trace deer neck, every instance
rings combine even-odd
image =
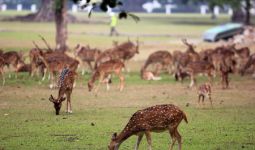
[[[117,136],[115,141],[116,141],[119,145],[127,139],[135,133],[133,133],[129,130],[131,129],[128,129],[126,126],[118,136]]]

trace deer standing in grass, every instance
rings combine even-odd
[[[71,96],[76,75],[77,75],[75,71],[72,71],[66,68],[64,68],[60,75],[59,82],[59,86],[60,86],[58,94],[58,98],[55,98],[51,95],[49,99],[54,105],[55,111],[56,111],[56,115],[59,115],[60,110],[62,105],[62,103],[67,97],[67,103],[66,112],[68,113],[72,113],[71,102]],[[66,97],[63,96],[65,95]]]
[[[114,133],[111,140],[109,147],[108,145],[109,150],[118,150],[121,143],[122,143],[131,136],[133,135],[137,135],[138,137],[137,141],[135,145],[135,150],[138,150],[139,146],[140,143],[144,134],[145,134],[149,146],[149,150],[153,149],[152,148],[151,133],[149,132],[162,132],[166,130],[168,130],[172,139],[172,143],[170,146],[170,150],[172,150],[177,139],[178,143],[179,149],[180,150],[182,149],[181,136],[177,129],[180,122],[184,119],[185,122],[188,123],[187,118],[184,112],[178,108],[178,107],[171,104],[166,104],[164,105],[158,105],[146,108],[147,109],[140,110],[133,114],[129,121],[125,127],[120,134]]]
[[[98,80],[99,80],[98,86],[95,89],[96,94],[98,90],[99,89],[99,85],[104,82],[105,79],[110,77],[113,73],[119,77],[120,81],[120,91],[122,91],[124,87],[124,77],[121,72],[125,67],[124,63],[122,61],[118,60],[112,60],[105,62],[99,65],[96,69],[91,78],[88,82],[88,88],[90,92],[93,89],[95,81]],[[108,82],[107,83],[107,90],[109,89]],[[107,80],[110,81],[110,79]]]
[[[212,90],[211,92],[211,87],[210,83],[203,83],[205,84],[201,84],[198,88],[198,103],[200,106],[200,99],[202,102],[204,106],[204,101],[207,96],[211,104],[211,107],[213,107],[212,102],[211,96]]]

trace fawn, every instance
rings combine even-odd
[[[211,91],[211,85],[208,83],[203,83],[205,84],[201,84],[198,88],[198,104],[200,104],[200,99],[204,105],[204,101],[205,97],[209,97],[208,98],[211,104],[211,107],[214,107],[212,106]]]
[[[179,150],[181,150],[181,136],[178,131],[177,128],[181,121],[184,119],[185,122],[188,123],[187,118],[184,112],[178,108],[178,107],[171,104],[167,104],[163,105],[158,105],[146,108],[147,109],[140,110],[133,114],[129,121],[125,127],[120,134],[114,133],[111,140],[109,147],[108,145],[109,150],[118,150],[121,143],[122,143],[131,136],[133,135],[137,135],[138,137],[135,147],[135,150],[137,150],[144,134],[146,135],[147,140],[149,147],[150,150],[152,149],[151,140],[151,136],[150,132],[161,132],[167,130],[168,130],[170,134],[172,139],[172,143],[170,146],[170,150],[172,150],[177,139],[178,142]]]

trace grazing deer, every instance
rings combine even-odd
[[[95,49],[97,48],[92,49],[88,46],[85,47],[80,45],[81,44],[77,44],[77,46],[75,48],[75,56],[79,58],[81,60],[82,64],[87,63],[91,71],[93,71],[92,62],[95,62],[100,54],[102,53],[99,49]],[[85,69],[83,69],[82,73],[84,76],[85,70]]]
[[[53,103],[54,104],[55,112],[56,110],[56,115],[60,115],[59,114],[62,104],[62,103],[67,97],[67,103],[66,112],[68,113],[72,113],[71,102],[71,96],[76,75],[77,75],[76,72],[70,70],[66,68],[61,72],[59,80],[59,86],[60,86],[58,94],[58,98],[54,98],[52,95],[50,96],[49,101]],[[65,95],[66,97],[63,96]]]
[[[203,83],[205,84],[201,84],[198,88],[198,103],[200,106],[200,99],[204,105],[204,100],[207,96],[211,104],[211,107],[214,107],[212,106],[211,91],[211,85],[208,83]]]
[[[172,150],[177,139],[178,143],[179,149],[180,150],[182,149],[181,136],[177,129],[180,122],[184,119],[185,122],[188,123],[187,118],[184,112],[178,108],[178,107],[171,104],[166,104],[164,105],[158,105],[146,108],[147,109],[140,110],[133,114],[129,121],[121,133],[117,134],[118,133],[114,133],[111,140],[109,147],[108,145],[109,150],[118,150],[121,143],[122,143],[131,136],[133,135],[137,135],[138,137],[135,147],[135,150],[138,150],[138,148],[144,134],[146,135],[147,141],[149,146],[149,150],[153,149],[152,148],[151,133],[149,132],[161,132],[167,130],[168,130],[172,139],[172,143],[170,146],[170,150]]]
[[[125,66],[123,62],[119,60],[111,60],[103,63],[99,66],[97,68],[93,74],[91,78],[88,82],[88,88],[90,92],[93,89],[95,81],[98,80],[99,80],[98,86],[95,88],[96,94],[98,90],[100,84],[103,83],[106,78],[109,78],[109,75],[113,74],[113,73],[119,77],[120,81],[120,91],[122,91],[124,87],[124,77],[121,72],[121,70],[125,68]],[[107,80],[105,80],[110,82],[110,79]],[[107,89],[109,89],[108,87]]]
[[[157,51],[149,55],[149,56],[146,61],[141,70],[141,72],[144,72],[147,68],[149,65],[156,64],[160,64],[162,68],[160,69],[166,68],[169,73],[170,73],[172,68],[171,69],[173,59],[172,58],[172,54],[171,56],[170,52],[161,50],[159,51]],[[159,68],[157,68],[157,71],[154,72],[157,74],[158,74]]]

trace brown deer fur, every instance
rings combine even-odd
[[[94,48],[95,49],[92,49],[88,46],[85,47],[78,44],[75,49],[75,56],[79,58],[83,64],[86,63],[87,63],[91,71],[93,71],[92,62],[95,62],[99,56],[102,52],[98,49]],[[82,74],[84,74],[84,69],[83,72]]]
[[[195,78],[197,74],[202,73],[202,74],[206,74],[208,77],[211,84],[212,82],[212,76],[214,71],[214,67],[211,63],[204,61],[197,61],[195,62],[190,62],[183,70],[183,72],[186,72],[190,77],[191,81],[189,87],[193,87],[194,83],[195,85],[196,80]]]
[[[157,51],[151,54],[150,54],[145,63],[141,69],[141,72],[144,72],[147,68],[149,65],[156,64],[160,64],[162,68],[166,68],[168,72],[170,72],[172,65],[172,54],[171,56],[170,52],[161,50],[162,51]],[[158,74],[158,71],[155,71],[155,74]]]
[[[74,80],[75,82],[75,77],[77,76],[76,72],[72,71],[70,71],[65,75],[66,76],[62,79],[59,80],[63,80],[59,82],[61,83],[60,86],[57,99],[55,98],[51,95],[49,99],[54,105],[55,111],[56,111],[56,115],[59,115],[59,112],[61,108],[63,100],[64,101],[67,97],[67,103],[66,112],[68,113],[72,113],[71,102],[71,96],[73,88]],[[65,95],[66,97],[63,96]]]
[[[167,104],[163,105],[158,105],[146,108],[147,109],[140,110],[133,114],[129,121],[121,133],[117,134],[118,133],[114,133],[111,140],[109,147],[108,145],[109,150],[118,150],[121,143],[122,143],[131,136],[133,135],[137,135],[138,137],[135,147],[135,150],[137,150],[144,134],[146,135],[147,140],[149,147],[150,150],[152,149],[151,140],[151,136],[150,132],[161,132],[167,130],[168,130],[172,139],[172,143],[170,146],[170,150],[172,150],[177,139],[178,143],[179,149],[180,150],[182,149],[181,136],[177,129],[180,122],[184,119],[185,122],[188,123],[187,118],[184,112],[178,108],[178,107],[171,104]]]
[[[93,89],[95,81],[98,80],[99,80],[98,86],[95,89],[96,93],[97,93],[99,86],[100,83],[103,83],[103,80],[110,75],[114,73],[114,74],[118,76],[120,80],[120,91],[122,91],[124,87],[124,77],[121,72],[122,69],[126,67],[125,66],[123,62],[119,60],[112,60],[105,62],[99,65],[96,69],[91,78],[88,82],[88,88],[90,92]]]
[[[108,61],[112,59],[119,59],[123,61],[124,63],[128,61],[132,58],[133,58],[135,54],[139,54],[139,44],[138,39],[136,45],[132,42],[128,40],[128,41],[121,44],[116,44],[114,48],[108,49],[101,54],[98,58],[95,64],[95,68],[100,64],[104,62]]]

